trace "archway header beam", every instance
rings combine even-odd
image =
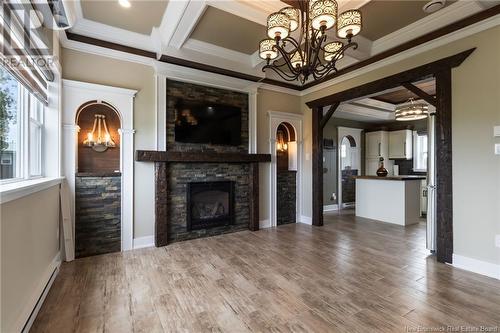
[[[313,109],[313,112],[318,109],[322,112],[322,107],[333,104],[338,102],[342,102],[365,96],[385,90],[397,87],[407,82],[412,82],[432,76],[436,73],[448,68],[450,69],[459,66],[476,48],[472,48],[460,53],[408,70],[374,81],[337,93],[317,99],[306,103],[309,108]]]

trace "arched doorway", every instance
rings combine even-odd
[[[362,129],[339,127],[338,132],[339,147],[338,152],[338,209],[355,208],[355,180],[353,177],[361,174],[361,135]]]
[[[121,137],[119,130],[121,126],[121,120],[118,112],[110,103],[94,100],[82,104],[76,113],[75,122],[80,130],[77,136],[77,171],[75,175],[75,257],[83,257],[121,251],[121,224],[121,192],[122,184],[120,163]]]
[[[276,224],[280,225],[292,223],[296,223],[297,213],[297,190],[297,144],[295,128],[289,122],[281,122],[276,129],[276,173],[277,185],[276,189],[277,207],[277,217]]]

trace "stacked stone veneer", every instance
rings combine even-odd
[[[249,140],[248,131],[248,94],[233,91],[210,87],[175,81],[167,80],[167,150],[172,151],[189,151],[222,152],[226,153],[231,152],[248,152],[248,144]],[[175,106],[178,99],[182,99],[186,101],[193,101],[201,103],[209,103],[222,104],[241,108],[241,145],[237,146],[222,145],[183,143],[175,142],[175,121],[176,113]]]
[[[279,171],[277,174],[277,225],[292,223],[296,223],[296,171]]]
[[[168,243],[185,240],[216,235],[243,230],[247,230],[250,220],[250,199],[251,169],[249,164],[209,163],[169,163],[167,169],[167,224]],[[248,94],[182,82],[167,80],[167,151],[234,153],[247,153],[249,137],[248,132]],[[229,105],[241,108],[241,146],[232,146],[205,144],[196,144],[175,142],[175,104],[179,98],[189,101],[195,101]],[[222,181],[234,181],[234,209],[235,215],[234,224],[227,226],[221,226],[197,230],[187,231],[187,182],[198,182]]]
[[[75,238],[76,258],[121,251],[121,176],[114,176],[112,177],[76,177],[75,190],[75,215],[76,219],[75,224]]]

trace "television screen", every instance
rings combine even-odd
[[[199,103],[192,101],[186,101],[179,99],[176,104],[175,108],[176,112],[175,127],[175,141],[187,143],[206,143],[222,145],[232,145],[237,146],[241,144],[241,108],[227,105],[207,103]]]

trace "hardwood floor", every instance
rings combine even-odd
[[[439,264],[425,249],[425,223],[406,228],[345,215],[325,215],[325,226],[317,227],[301,224],[291,224],[255,232],[247,231],[174,244],[161,248],[151,248],[85,258],[64,264],[32,328],[32,332],[362,332],[406,332],[424,327],[469,326],[500,326],[500,281]]]

